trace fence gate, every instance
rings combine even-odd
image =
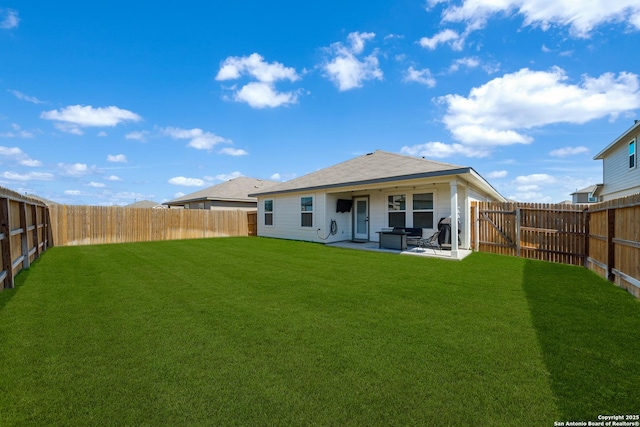
[[[476,236],[475,248],[481,251],[576,265],[584,265],[588,247],[588,212],[575,205],[502,203],[492,202],[476,202],[474,206],[477,231]]]

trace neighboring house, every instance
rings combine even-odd
[[[634,125],[595,156],[594,160],[603,159],[603,186],[594,194],[599,197],[599,201],[605,201],[637,193],[640,193],[640,169],[638,166],[638,143],[640,139],[640,121],[636,119]]]
[[[597,191],[603,184],[597,184],[578,190],[573,193],[571,193],[572,199],[571,203],[575,204],[594,203],[599,201],[597,196],[595,195]]]
[[[470,248],[471,201],[507,201],[472,168],[390,153],[379,150],[251,194],[258,198],[258,235],[261,236],[329,243],[346,240],[363,241],[379,241],[379,231],[388,227],[403,227],[422,228],[424,238],[436,232],[439,219],[451,216],[452,235],[456,236],[459,222],[462,248]],[[452,256],[457,256],[458,244],[457,239],[452,239]]]
[[[164,203],[171,208],[219,210],[231,209],[256,210],[257,206],[257,199],[248,195],[249,194],[267,189],[279,182],[264,180],[246,177],[239,177],[178,198]]]
[[[125,207],[132,208],[149,208],[162,209],[166,209],[167,207],[159,203],[153,201],[145,200],[141,200],[143,201],[138,201],[131,204],[125,206]]]

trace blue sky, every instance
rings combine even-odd
[[[560,202],[577,189],[602,181],[602,165],[592,157],[630,127],[640,111],[640,3],[636,0],[592,0],[587,8],[576,0],[346,1],[301,2],[297,1],[127,2],[116,0],[105,2],[0,2],[0,186],[70,204],[122,205],[145,199],[163,202],[240,175],[284,181],[378,149],[473,167],[507,198],[533,202]]]

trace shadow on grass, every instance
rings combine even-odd
[[[598,414],[637,414],[640,408],[638,398],[640,385],[640,302],[625,291],[616,287],[587,269],[551,263],[527,260],[524,269],[524,288],[546,367],[550,375],[550,384],[557,401],[557,405],[566,420],[580,421],[597,420]]]
[[[28,275],[29,269],[18,272],[20,273],[14,277],[14,288],[7,288],[3,289],[0,293],[0,313],[4,308],[16,294],[20,288],[20,284],[24,282]]]

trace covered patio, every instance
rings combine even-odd
[[[329,243],[325,245],[329,246],[350,249],[372,251],[423,257],[436,258],[452,260],[461,260],[473,252],[471,250],[459,249],[457,251],[453,251],[445,249],[431,248],[421,248],[414,246],[410,246],[405,250],[397,250],[384,248],[380,248],[378,242],[369,241],[367,242],[341,241],[342,242]]]

